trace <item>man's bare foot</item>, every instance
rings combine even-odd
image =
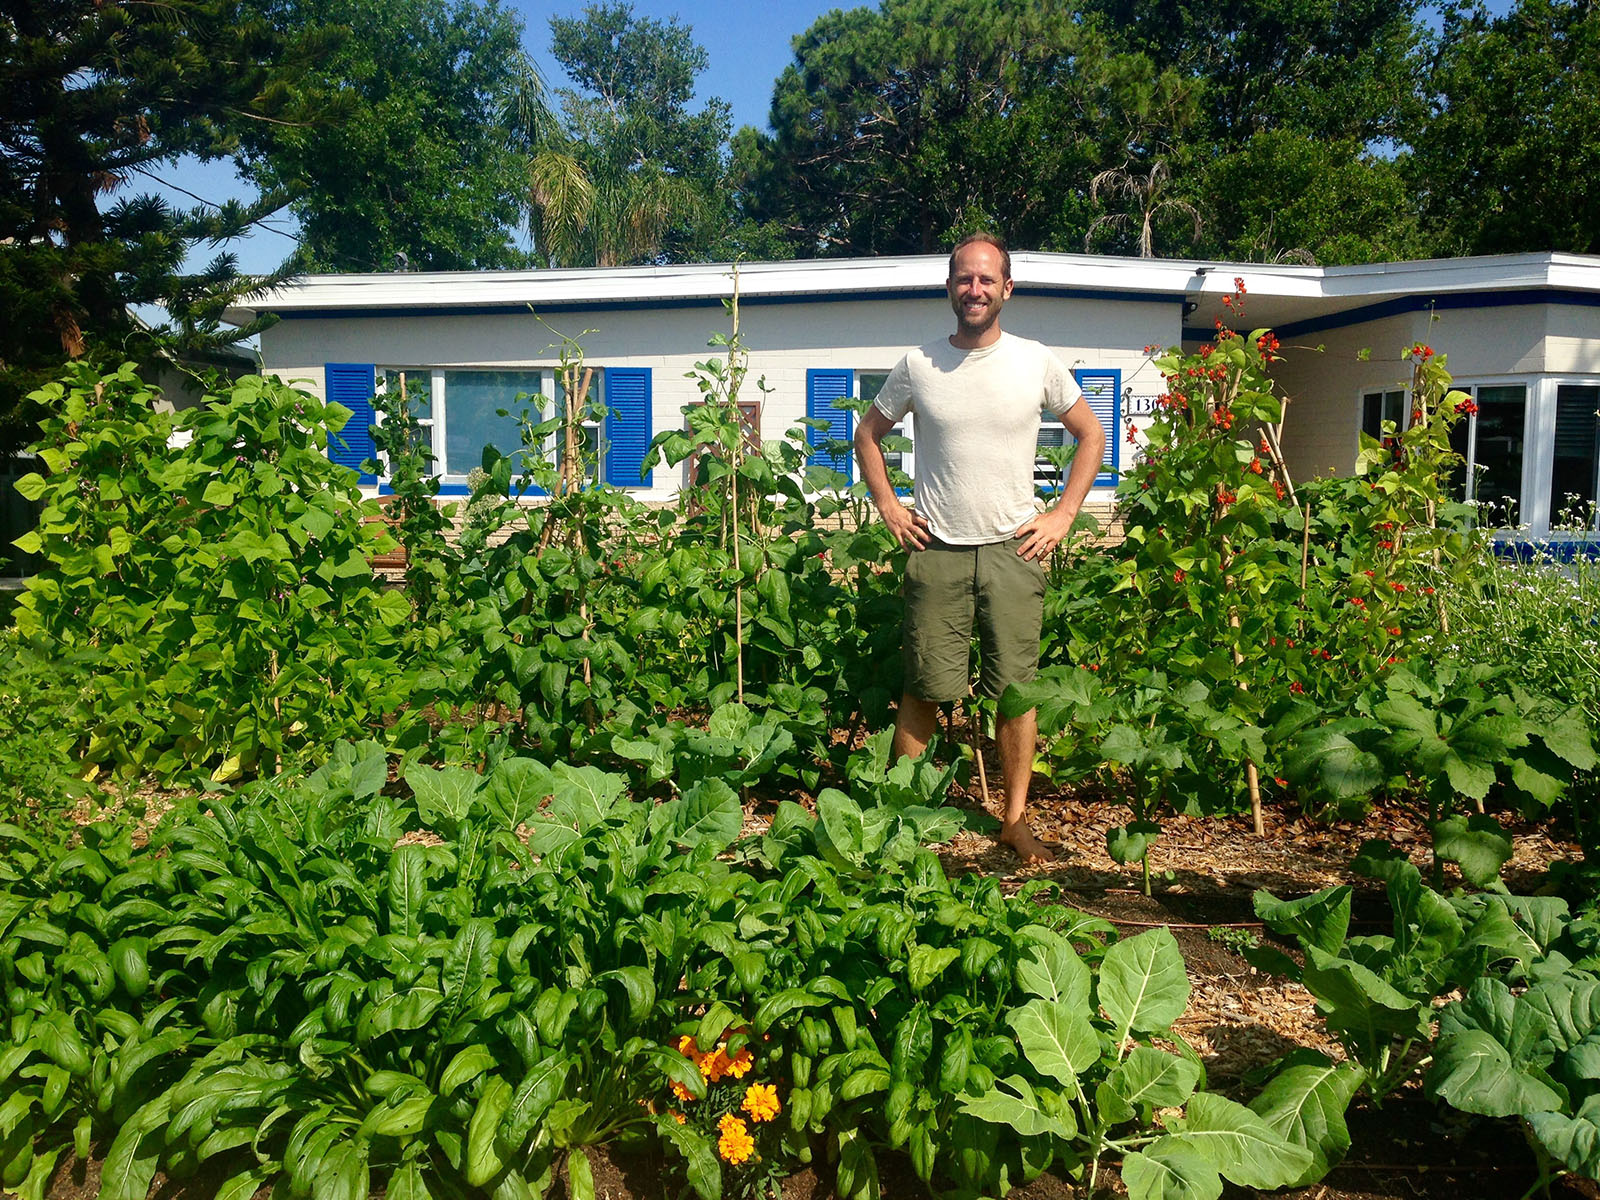
[[[998,840],[1003,844],[1012,848],[1025,865],[1054,861],[1057,855],[1049,846],[1036,838],[1024,823],[1008,827],[1003,827]]]

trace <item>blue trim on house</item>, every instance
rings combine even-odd
[[[808,418],[827,421],[828,429],[807,428],[807,442],[814,448],[829,440],[847,442],[852,439],[854,414],[850,409],[834,407],[834,401],[853,397],[854,371],[847,369],[823,368],[808,368],[806,374],[806,414]],[[853,482],[853,459],[848,453],[834,455],[815,448],[807,457],[807,465],[828,467],[839,472]]]
[[[1279,337],[1297,337],[1415,312],[1476,310],[1537,305],[1600,307],[1600,295],[1546,288],[1512,292],[1488,291],[1452,293],[1438,296],[1424,295],[1406,296],[1357,307],[1337,313],[1272,327]],[[1182,332],[1185,342],[1207,342],[1215,336],[1215,329],[1185,326]]]
[[[280,312],[265,306],[260,311],[276,313],[282,321],[374,318],[460,316],[480,316],[597,311],[642,311],[693,308],[722,308],[725,298],[712,296],[651,300],[619,300],[549,303],[522,303],[457,306],[400,306],[366,309],[312,309]],[[863,292],[745,296],[740,297],[741,308],[770,305],[852,302],[878,303],[899,298],[943,299],[947,293],[941,288],[887,289]],[[1032,285],[1015,289],[1014,295],[1079,299],[1109,302],[1184,303],[1183,293],[1127,293],[1101,289],[1056,288]]]
[[[1098,417],[1104,422],[1101,411],[1110,417],[1110,427],[1105,429],[1111,469],[1097,473],[1093,483],[1095,487],[1115,486],[1119,477],[1123,419],[1120,369],[1105,369],[1083,368],[1073,370],[1075,380]],[[1104,393],[1102,381],[1109,381],[1109,397]]]
[[[1592,535],[1563,536],[1528,538],[1517,536],[1494,538],[1491,542],[1492,551],[1498,557],[1524,563],[1539,562],[1569,563],[1579,559],[1593,561],[1600,560],[1600,537]]]

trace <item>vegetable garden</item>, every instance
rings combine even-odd
[[[1125,541],[1059,553],[1051,569],[1041,676],[1000,705],[1040,711],[1039,791],[1126,809],[1105,834],[1105,872],[1142,914],[1173,912],[1172,831],[1355,827],[1372,812],[1428,836],[1420,851],[1370,837],[1330,887],[1259,889],[1227,926],[1256,975],[1315,1001],[1319,1036],[1224,1075],[1182,1032],[1193,984],[1173,930],[1106,910],[1111,891],[1049,866],[1021,880],[961,866],[949,846],[985,832],[982,705],[956,713],[923,761],[890,762],[886,727],[898,688],[898,563],[864,496],[814,457],[804,430],[754,446],[738,407],[750,388],[735,302],[733,331],[695,371],[705,400],[653,448],[668,465],[693,459],[694,479],[676,510],[648,510],[586,470],[587,378],[577,343],[564,344],[561,399],[527,404],[521,453],[487,452],[455,528],[440,507],[401,383],[374,431],[396,496],[382,511],[324,451],[350,414],[272,380],[247,377],[185,414],[162,413],[136,372],[70,372],[46,390],[38,472],[20,486],[45,509],[24,547],[46,557],[0,647],[0,775],[9,823],[0,826],[0,1185],[30,1200],[69,1195],[90,1164],[108,1200],[142,1200],[158,1176],[189,1196],[586,1198],[612,1189],[595,1172],[637,1155],[660,1195],[765,1196],[799,1171],[841,1197],[1089,1194],[1118,1185],[1136,1200],[1214,1200],[1224,1189],[1351,1188],[1337,1172],[1371,1114],[1427,1105],[1448,1128],[1524,1134],[1528,1164],[1504,1192],[1600,1175],[1600,926],[1595,914],[1595,572],[1501,563],[1451,493],[1450,430],[1468,404],[1430,347],[1408,347],[1412,420],[1363,446],[1355,477],[1293,480],[1278,446],[1287,406],[1269,379],[1276,338],[1224,328],[1195,354],[1150,348],[1168,384],[1141,462],[1118,486]],[[1576,848],[1529,887],[1501,881],[1517,832],[1535,828]],[[399,543],[407,553],[400,586],[373,574],[370,557]]]

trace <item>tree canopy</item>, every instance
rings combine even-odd
[[[707,68],[707,53],[683,22],[635,16],[630,3],[590,4],[579,17],[551,17],[551,51],[576,86],[559,91],[565,126],[537,147],[533,163],[533,201],[541,251],[552,265],[600,265],[704,257],[728,214],[725,152],[731,117],[728,102],[714,97],[691,112],[696,79]]]
[[[290,208],[301,224],[302,251],[296,265],[317,271],[383,271],[397,268],[448,270],[522,265],[526,257],[514,243],[523,212],[528,166],[515,141],[523,104],[543,101],[533,68],[522,49],[522,22],[490,0],[251,0],[263,17],[282,30],[319,29],[337,44],[316,70],[317,81],[344,97],[338,113],[296,124],[258,123],[242,131],[244,172],[265,190],[291,195]]]

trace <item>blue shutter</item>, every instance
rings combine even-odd
[[[375,448],[370,429],[374,422],[372,399],[375,393],[375,368],[373,364],[329,363],[325,365],[325,398],[327,402],[339,404],[352,411],[352,415],[340,433],[329,433],[328,452],[331,461],[358,471],[361,484],[376,483],[376,476],[362,472],[362,464],[375,457]]]
[[[1120,448],[1123,441],[1121,426],[1121,370],[1091,370],[1074,370],[1074,375],[1092,411],[1099,420],[1106,434],[1108,455],[1112,470],[1099,472],[1094,481],[1094,486],[1114,486],[1117,481],[1117,472],[1120,466]]]
[[[849,398],[852,394],[853,371],[849,370],[827,369],[807,369],[807,417],[828,421],[828,429],[807,428],[807,441],[814,447],[832,439],[848,441],[853,437],[852,414],[848,409],[834,408],[834,400]],[[808,465],[821,465],[841,472],[849,479],[853,478],[851,454],[836,455],[817,450],[808,457]]]
[[[652,382],[650,368],[608,368],[603,371],[604,399],[608,410],[605,423],[605,477],[607,482],[620,487],[650,487],[654,471],[641,475],[646,452],[652,439]]]

